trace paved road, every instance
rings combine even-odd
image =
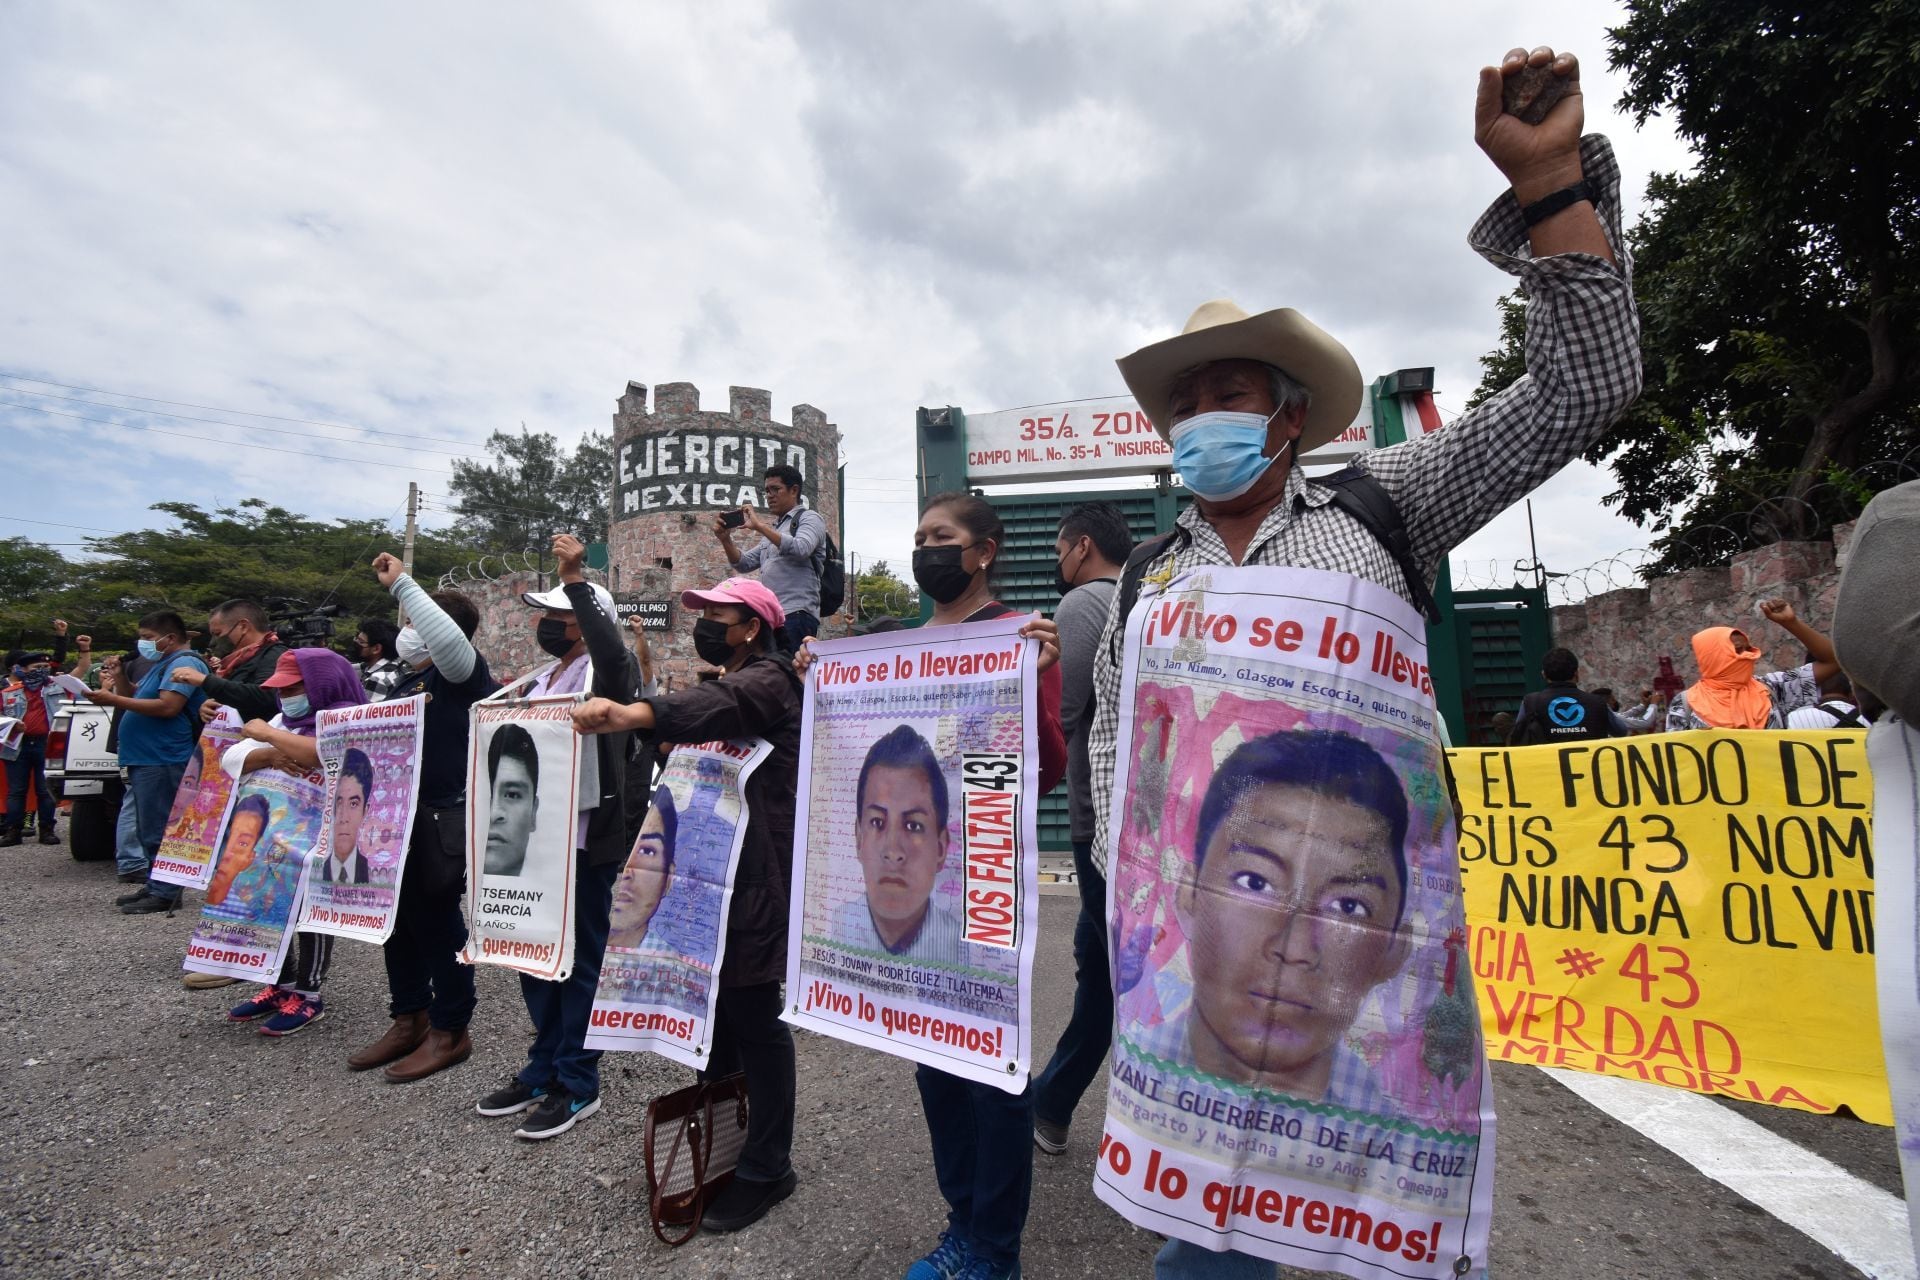
[[[62,850],[28,846],[4,852],[8,891],[0,902],[0,1274],[27,1276],[469,1276],[896,1277],[936,1237],[941,1215],[910,1065],[813,1036],[800,1038],[799,1193],[752,1230],[670,1251],[653,1241],[644,1221],[641,1133],[646,1098],[686,1082],[690,1074],[649,1055],[608,1055],[603,1113],[557,1141],[527,1145],[471,1111],[472,1100],[519,1065],[528,1031],[513,977],[483,969],[474,1061],[412,1087],[346,1071],[345,1054],[385,1026],[384,977],[376,948],[342,941],[323,1021],[277,1044],[219,1021],[238,988],[191,994],[176,980],[190,916],[126,918],[106,908],[116,889],[107,866],[73,864]],[[1496,1066],[1500,1133],[1493,1261],[1501,1280],[1849,1278],[1863,1272],[1531,1067]],[[1081,1108],[1067,1155],[1039,1158],[1025,1257],[1030,1277],[1147,1277],[1158,1241],[1118,1220],[1089,1190],[1097,1092]],[[1889,1129],[1730,1102],[1724,1105],[1897,1196],[1900,1176]],[[1042,1041],[1050,1046],[1071,1003],[1071,897],[1043,897],[1037,1008]],[[1838,1221],[1853,1211],[1844,1198],[1827,1207]]]

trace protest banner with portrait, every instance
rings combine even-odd
[[[206,725],[188,761],[171,807],[165,833],[149,874],[155,880],[198,890],[205,888],[213,873],[220,837],[235,798],[236,780],[221,767],[224,754],[243,739],[237,715],[229,708],[223,708],[216,719]]]
[[[316,746],[326,780],[325,823],[310,860],[296,928],[383,944],[394,929],[402,877],[417,800],[417,777],[424,730],[425,696],[418,696],[319,711],[316,721]]]
[[[789,1023],[1017,1093],[1024,1089],[1031,1067],[1031,970],[1037,913],[1034,808],[1038,798],[1035,644],[1018,636],[1025,617],[921,629],[818,643],[805,692],[787,973]]]
[[[467,963],[500,965],[547,981],[563,981],[572,971],[574,940],[574,869],[584,819],[577,811],[582,755],[594,760],[595,752],[582,750],[570,717],[579,697],[566,695],[531,699],[493,698],[472,705],[468,778],[467,903],[469,938],[460,958]]]
[[[713,1020],[735,874],[750,815],[744,792],[750,775],[772,752],[771,743],[757,738],[674,747],[654,791],[642,827],[614,889],[608,940],[585,1044],[588,1049],[653,1051],[696,1070],[706,1065],[713,1038]]]
[[[1864,1121],[1892,1123],[1876,1015],[1872,790],[1863,732],[1693,732],[1521,748],[1460,749],[1452,755],[1463,813],[1460,850],[1481,1016],[1490,1055],[1497,1059],[1577,1069],[1820,1113],[1846,1104]]]
[[[1491,1212],[1494,1128],[1491,1094],[1467,958],[1455,838],[1420,615],[1385,588],[1345,575],[1286,567],[1203,568],[1144,588],[1124,625],[1115,780],[1110,809],[1109,907],[1117,1010],[1106,1123],[1096,1168],[1096,1194],[1134,1224],[1194,1243],[1361,1278],[1483,1275]]]
[[[305,859],[318,840],[324,812],[324,774],[295,774],[265,767],[241,776],[240,765],[251,753],[270,749],[257,742],[244,741],[229,749],[221,761],[224,771],[238,779],[199,921],[187,947],[185,969],[269,983],[277,979],[297,914]]]

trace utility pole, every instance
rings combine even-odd
[[[407,511],[402,560],[405,572],[410,576],[413,570],[417,529],[417,520],[419,505],[419,492],[417,482],[410,481],[408,486]],[[399,611],[400,623],[403,627],[409,622],[403,606]]]

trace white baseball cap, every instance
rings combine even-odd
[[[562,585],[557,585],[546,592],[523,592],[522,601],[529,606],[537,609],[568,612],[574,612],[575,606]],[[587,583],[607,617],[618,619],[613,597],[607,589],[596,583]]]

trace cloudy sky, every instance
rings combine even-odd
[[[1465,229],[1503,184],[1470,139],[1474,73],[1515,43],[1570,47],[1583,55],[1589,125],[1615,137],[1636,215],[1647,173],[1686,166],[1686,154],[1659,120],[1638,132],[1612,109],[1621,89],[1603,54],[1620,6],[1592,1],[1335,4],[1303,0],[850,5],[799,0],[786,4],[14,5],[0,57],[0,427],[9,450],[0,532],[55,543],[155,524],[148,503],[268,498],[318,518],[399,517],[409,479],[444,497],[452,459],[518,422],[568,439],[605,426],[625,382],[691,381],[719,408],[731,383],[769,388],[780,417],[796,401],[820,405],[846,435],[849,550],[900,562],[910,544],[912,414],[921,403],[988,409],[1122,392],[1113,357],[1172,331],[1207,297],[1298,307],[1349,344],[1366,374],[1434,364],[1443,413],[1456,413],[1475,384],[1507,279],[1464,246]],[[1600,506],[1608,477],[1576,463],[1539,494],[1541,554],[1553,568],[1582,566],[1646,540]],[[1524,515],[1511,511],[1458,551],[1478,578],[1527,554]]]

